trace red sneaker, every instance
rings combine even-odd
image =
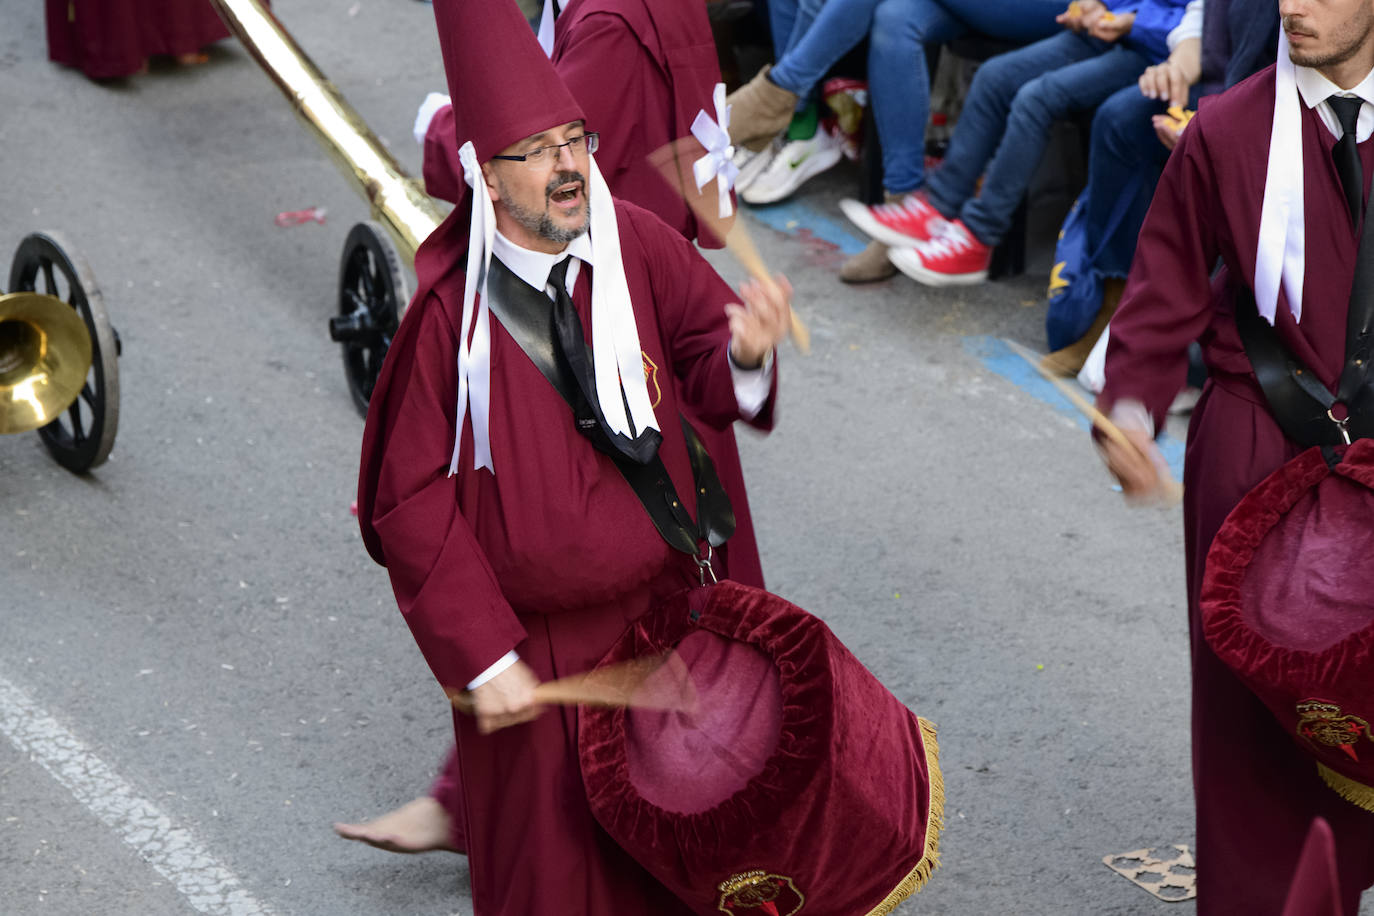
[[[979,241],[961,222],[956,220],[945,224],[937,237],[925,243],[912,247],[890,249],[888,255],[893,264],[906,275],[923,284],[936,287],[977,284],[986,280],[992,252],[992,248]]]
[[[906,247],[929,240],[938,234],[939,226],[946,222],[940,213],[926,201],[923,195],[914,192],[908,194],[901,200],[879,205],[869,206],[852,199],[842,200],[839,206],[843,213],[858,227],[873,238],[890,246]]]

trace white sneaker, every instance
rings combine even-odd
[[[783,145],[766,169],[740,195],[745,202],[756,205],[775,203],[788,197],[810,178],[834,166],[843,158],[843,142],[819,125],[812,139],[791,141]]]
[[[776,140],[762,151],[754,152],[742,146],[737,147],[732,161],[740,171],[733,185],[737,195],[741,195],[768,167],[777,153],[781,148],[781,144]]]

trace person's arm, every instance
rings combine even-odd
[[[465,518],[458,512],[457,489],[460,477],[447,474],[454,441],[456,390],[456,336],[439,299],[433,295],[411,307],[389,350],[382,383],[374,393],[364,440],[358,517],[370,552],[386,565],[400,609],[434,675],[444,688],[461,690],[519,644],[527,636],[500,589],[490,565]]]
[[[451,105],[444,105],[435,112],[429,122],[424,137],[422,156],[422,173],[425,190],[430,196],[456,204],[467,188],[459,157],[454,113]]]
[[[1183,107],[1187,105],[1191,88],[1201,76],[1201,38],[1197,37],[1181,41],[1165,61],[1147,68],[1139,79],[1138,84],[1142,94],[1149,98],[1161,100],[1168,104]]]
[[[1182,22],[1187,5],[1186,0],[1143,0],[1135,12],[1128,31],[1130,42],[1148,55],[1153,63],[1165,60],[1170,54],[1169,36]],[[1125,33],[1117,38],[1126,38]],[[1113,40],[1100,35],[1106,40]]]
[[[1097,403],[1140,447],[1128,450],[1100,436],[1098,442],[1110,469],[1131,498],[1158,488],[1160,459],[1152,438],[1163,426],[1170,403],[1186,381],[1188,344],[1200,337],[1210,321],[1213,298],[1211,273],[1221,253],[1217,230],[1224,225],[1206,138],[1206,112],[1195,118],[1165,168],[1139,237],[1136,254],[1121,304],[1112,321],[1105,368],[1106,383]]]

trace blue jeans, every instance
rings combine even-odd
[[[926,58],[926,44],[940,44],[971,33],[1009,41],[1034,41],[1054,34],[1061,29],[1054,18],[1067,5],[1061,0],[880,0],[874,13],[869,38],[868,76],[871,105],[883,151],[884,188],[896,194],[919,188],[924,178],[924,136],[929,115],[929,70]]]
[[[805,99],[834,64],[867,36],[869,40],[868,77],[871,103],[883,149],[884,186],[896,194],[919,187],[924,176],[924,134],[929,115],[929,77],[924,45],[945,42],[972,32],[1012,41],[1030,41],[1054,34],[1059,28],[1053,17],[1064,8],[1063,0],[784,0],[769,5],[778,61],[769,76],[778,85]]]
[[[1137,86],[1132,85],[1118,91],[1099,107],[1093,119],[1088,167],[1089,171],[1084,218],[1086,251],[1102,250],[1092,267],[1100,275],[1106,277],[1125,277],[1129,271],[1139,233],[1164,164],[1169,154],[1154,132],[1151,117],[1164,112],[1167,102],[1144,97]],[[1108,235],[1110,218],[1120,195],[1133,175],[1142,175],[1143,179],[1118,226]]]
[[[1018,50],[990,59],[976,74],[942,166],[929,177],[926,185],[931,203],[947,218],[959,218],[981,243],[991,246],[1001,241],[1039,163],[1053,122],[1073,113],[1092,110],[1118,90],[1135,82],[1150,62],[1144,53],[1129,47],[1106,43],[1068,31]],[[978,177],[986,172],[980,196],[974,197]]]

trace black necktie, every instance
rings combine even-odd
[[[1361,162],[1357,146],[1356,128],[1362,103],[1360,99],[1332,95],[1327,100],[1341,125],[1343,132],[1332,151],[1332,157],[1343,187],[1352,222],[1358,224],[1363,208],[1363,179]]]
[[[571,259],[571,255],[558,262],[551,270],[548,281],[555,290],[553,314],[556,348],[564,360],[576,383],[578,397],[574,406],[575,424],[579,432],[588,437],[595,448],[613,457],[623,456],[640,464],[647,464],[657,452],[662,436],[656,429],[646,428],[633,439],[612,430],[607,423],[597,397],[593,355],[588,347],[580,319],[566,288],[566,278]]]

